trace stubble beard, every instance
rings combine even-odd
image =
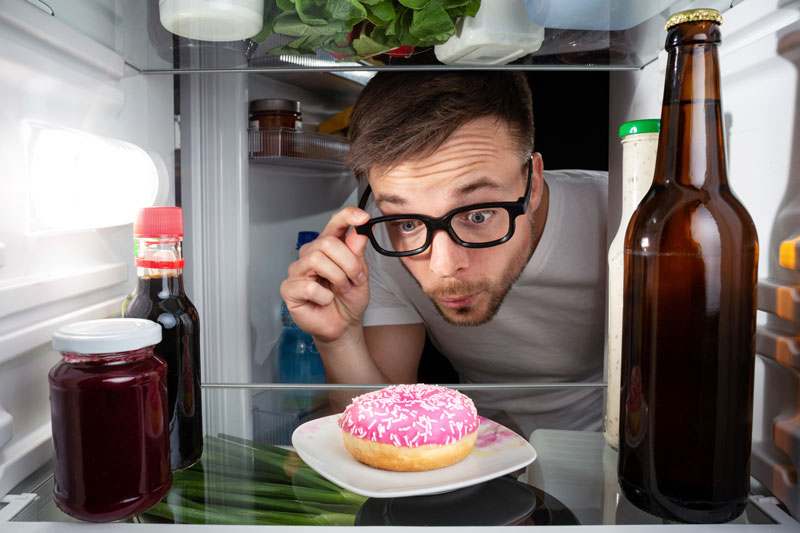
[[[485,281],[473,282],[462,282],[455,280],[430,291],[426,291],[402,261],[400,262],[420,288],[428,297],[443,320],[450,325],[472,327],[483,325],[492,320],[499,310],[505,298],[512,287],[518,280],[527,265],[535,250],[535,244],[530,242],[527,254],[516,256],[520,258],[514,260],[498,282]],[[478,294],[489,294],[488,303],[482,312],[472,305],[454,309],[443,309],[437,301],[437,298]],[[526,218],[531,227],[531,234],[533,234],[533,224],[531,220]]]

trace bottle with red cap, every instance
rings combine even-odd
[[[183,278],[184,260],[182,254],[183,224],[181,207],[149,207],[141,210],[134,225],[135,249],[138,283],[131,300],[124,312],[125,317],[143,318],[158,322],[162,327],[162,340],[155,348],[155,354],[167,363],[168,406],[170,441],[170,466],[174,470],[187,468],[199,460],[203,450],[200,375],[200,339],[198,312],[185,293]]]

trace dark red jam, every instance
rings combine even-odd
[[[166,364],[155,357],[151,346],[116,354],[88,355],[64,353],[63,358],[49,373],[52,426],[56,462],[54,495],[57,505],[66,513],[81,520],[100,522],[119,520],[144,511],[163,497],[171,486],[167,411]]]

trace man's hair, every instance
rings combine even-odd
[[[524,74],[509,72],[458,71],[441,73],[425,72],[379,72],[366,86],[355,105],[351,118],[349,135],[351,146],[347,162],[358,179],[366,179],[374,166],[388,168],[405,160],[424,158],[432,154],[461,126],[478,118],[494,117],[507,126],[518,147],[522,159],[533,151],[534,130],[531,92]]]

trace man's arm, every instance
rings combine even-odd
[[[425,327],[421,324],[409,324],[350,328],[346,335],[332,342],[316,342],[324,363],[328,382],[335,383],[362,384],[396,383],[416,383],[419,362],[425,341]]]

